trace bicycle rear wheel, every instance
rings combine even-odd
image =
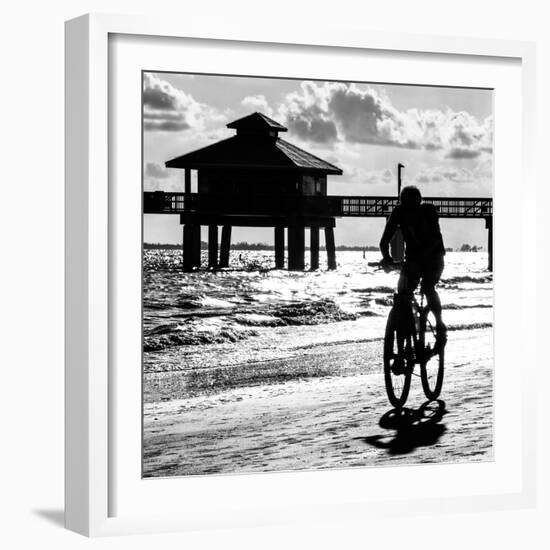
[[[412,348],[412,335],[398,326],[399,324],[395,309],[392,309],[389,314],[385,332],[383,361],[384,359],[384,375],[386,390],[390,403],[396,408],[401,408],[406,403],[410,388],[412,373],[412,368],[414,364]]]
[[[426,397],[431,400],[437,399],[441,392],[444,375],[444,346],[439,346],[440,348],[436,354],[434,350],[436,343],[436,328],[435,319],[432,312],[428,311],[423,317],[421,328],[420,340],[423,351],[422,357],[420,363],[420,370],[422,386]]]

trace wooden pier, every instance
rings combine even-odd
[[[197,193],[167,192],[144,192],[144,213],[169,214],[202,213],[200,214],[217,213],[223,208],[223,215],[247,215],[262,216],[269,213],[273,217],[299,213],[306,216],[363,217],[388,217],[399,202],[395,196],[353,196],[331,195],[319,197],[289,197],[267,194],[259,194],[246,199],[232,195],[207,196]],[[441,218],[492,219],[493,211],[493,198],[453,197],[448,198],[434,197],[422,197],[423,202],[435,205]]]
[[[339,217],[388,217],[398,203],[398,196],[335,196],[327,194],[327,177],[344,173],[340,168],[280,138],[279,133],[288,131],[285,127],[261,113],[254,113],[226,125],[237,132],[233,136],[167,161],[165,167],[184,170],[184,192],[144,192],[144,214],[164,214],[179,215],[183,230],[183,269],[190,271],[200,266],[201,227],[208,227],[208,267],[214,269],[229,266],[232,227],[272,227],[274,231],[275,265],[278,269],[285,266],[285,231],[288,251],[287,266],[289,270],[303,270],[305,266],[306,229],[309,229],[310,263],[311,269],[319,269],[320,229],[324,232],[328,269],[337,269],[334,232],[335,220]],[[492,269],[492,198],[456,198],[424,197],[424,202],[435,204],[441,218],[484,218],[488,231],[489,269]],[[197,174],[197,192],[192,192],[192,170]],[[399,190],[401,181],[401,164],[399,170]],[[221,244],[218,236],[221,226]]]
[[[144,214],[175,214],[180,216],[180,222],[185,226],[222,226],[222,250],[219,267],[228,266],[231,226],[264,227],[274,227],[275,263],[277,268],[284,268],[284,252],[285,228],[288,232],[289,268],[303,269],[304,242],[303,228],[310,227],[311,269],[319,268],[319,228],[324,227],[326,247],[330,253],[327,262],[329,268],[335,268],[336,262],[333,229],[335,225],[334,217],[388,217],[398,203],[398,198],[389,196],[346,196],[290,197],[271,195],[256,195],[248,199],[227,195],[209,196],[196,193],[187,193],[144,192]],[[444,198],[438,197],[423,197],[423,201],[435,205],[441,218],[483,219],[488,232],[489,269],[492,270],[493,250],[493,202],[491,198],[461,197]],[[212,243],[212,258],[217,244]],[[224,214],[218,214],[223,207]]]

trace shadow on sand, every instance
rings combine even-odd
[[[388,410],[379,420],[379,426],[386,430],[393,430],[394,434],[379,434],[371,436],[357,438],[374,447],[387,450],[388,454],[395,455],[409,454],[419,447],[424,447],[436,444],[447,429],[445,425],[440,423],[441,420],[446,413],[445,402],[441,400],[424,402],[418,409],[405,408]]]

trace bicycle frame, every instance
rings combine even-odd
[[[411,380],[416,364],[420,365],[420,376],[424,393],[429,400],[437,399],[441,391],[444,371],[444,350],[437,346],[437,337],[434,323],[430,319],[431,312],[421,286],[418,291],[405,294],[395,293],[393,306],[389,314],[386,325],[384,341],[384,378],[388,397],[393,406],[397,408],[403,407],[407,399],[410,388]],[[435,336],[435,341],[427,343],[432,338],[427,337],[430,333]],[[437,357],[437,363],[432,363],[432,358]]]
[[[412,335],[414,356],[413,358],[414,364],[418,364],[424,359],[423,355],[426,351],[424,345],[424,335],[426,322],[429,309],[425,303],[425,294],[420,290],[418,293],[420,299],[417,299],[416,293],[412,292],[409,296],[397,294],[394,294],[394,305],[393,307],[397,309],[399,317],[402,323],[401,330]]]

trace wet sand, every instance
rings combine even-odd
[[[484,329],[450,332],[446,353],[446,369],[443,389],[439,402],[426,403],[419,377],[413,376],[411,391],[406,408],[399,414],[392,410],[386,397],[382,372],[381,340],[350,344],[317,346],[298,356],[283,360],[289,372],[305,371],[304,378],[277,383],[238,387],[221,392],[179,399],[177,384],[171,385],[174,395],[161,397],[150,391],[144,410],[144,477],[289,470],[418,463],[487,461],[493,458],[493,421],[492,330]],[[322,368],[321,376],[315,376],[315,368]],[[267,365],[255,365],[260,370]]]

